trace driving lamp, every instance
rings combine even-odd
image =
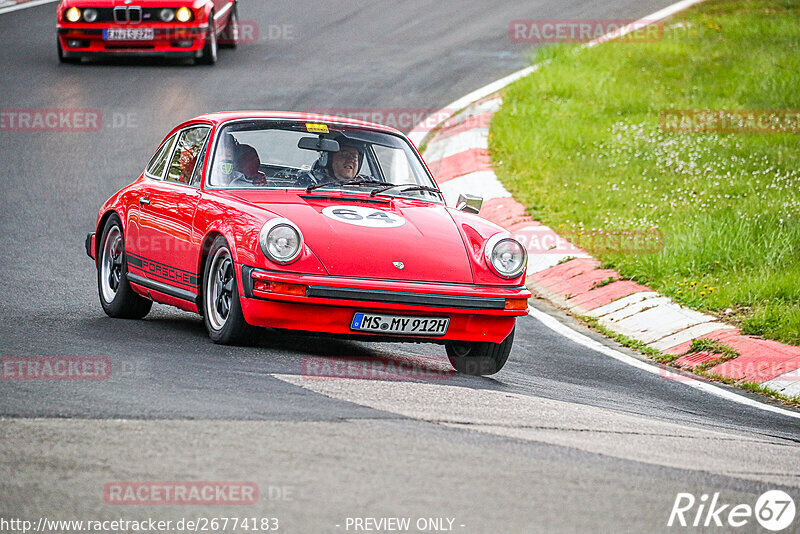
[[[98,17],[98,13],[96,9],[90,8],[88,8],[83,11],[83,19],[87,22],[91,23],[96,21]]]
[[[69,22],[78,22],[81,17],[81,12],[77,7],[73,7],[66,11],[66,17]]]
[[[164,22],[168,23],[173,21],[175,17],[175,10],[168,8],[163,8],[159,13],[159,18]]]
[[[186,7],[181,7],[176,12],[175,16],[179,22],[186,22],[190,20],[192,16],[191,11]]]

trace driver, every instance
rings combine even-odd
[[[358,148],[351,144],[345,144],[340,141],[340,150],[330,155],[327,169],[330,175],[335,179],[341,182],[353,180],[358,174],[363,158],[363,152]]]
[[[335,181],[343,183],[355,179],[358,175],[364,156],[363,148],[341,135],[333,139],[338,142],[340,147],[339,151],[327,154],[326,160],[321,157],[321,161],[325,161],[324,165],[320,164],[318,168],[326,174],[326,177],[317,176],[317,181]]]

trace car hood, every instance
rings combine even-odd
[[[443,205],[428,202],[384,197],[369,198],[362,195],[328,196],[315,193],[277,195],[273,192],[239,190],[230,194],[246,202],[288,219],[299,227],[306,243],[331,275],[382,279],[460,283],[473,283],[472,268],[463,240],[452,218]]]

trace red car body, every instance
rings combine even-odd
[[[204,176],[198,186],[150,179],[145,173],[114,195],[99,209],[95,232],[87,236],[86,249],[99,268],[100,238],[107,220],[116,214],[123,226],[129,284],[138,295],[188,311],[202,313],[203,272],[211,243],[221,235],[230,247],[242,312],[247,323],[254,326],[370,337],[379,333],[355,333],[351,327],[355,312],[367,312],[420,317],[449,317],[450,323],[445,335],[433,337],[400,336],[411,341],[471,341],[501,343],[514,330],[516,316],[526,315],[529,292],[524,286],[524,271],[510,280],[497,275],[488,267],[484,249],[489,238],[505,231],[480,217],[437,203],[401,197],[379,197],[347,192],[293,190],[221,189],[208,186],[211,153],[210,149],[198,164]],[[404,135],[391,128],[349,119],[292,113],[238,112],[203,115],[178,126],[165,139],[192,125],[207,125],[211,130],[209,142],[214,143],[223,124],[242,119],[330,122],[399,136],[419,155]],[[271,218],[288,218],[302,230],[304,245],[298,259],[287,266],[275,263],[259,250],[259,231]],[[408,224],[392,229],[377,229],[338,223],[320,214],[331,205],[366,206],[404,217]]]
[[[81,58],[116,55],[157,56],[193,58],[205,63],[216,62],[216,48],[218,40],[223,45],[235,46],[238,39],[236,0],[60,0],[57,10],[58,56],[64,62],[78,62]],[[182,8],[188,9],[191,17],[183,23],[174,16]],[[71,9],[77,9],[81,17],[76,21],[70,21],[68,15]],[[173,12],[171,21],[162,20],[161,13],[165,9]],[[93,12],[87,21],[86,13],[88,9]]]

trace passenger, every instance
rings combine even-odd
[[[244,179],[250,182],[255,186],[265,186],[267,183],[267,178],[265,174],[260,171],[260,159],[257,151],[252,146],[244,144],[238,144],[235,149],[234,170],[244,174]]]

